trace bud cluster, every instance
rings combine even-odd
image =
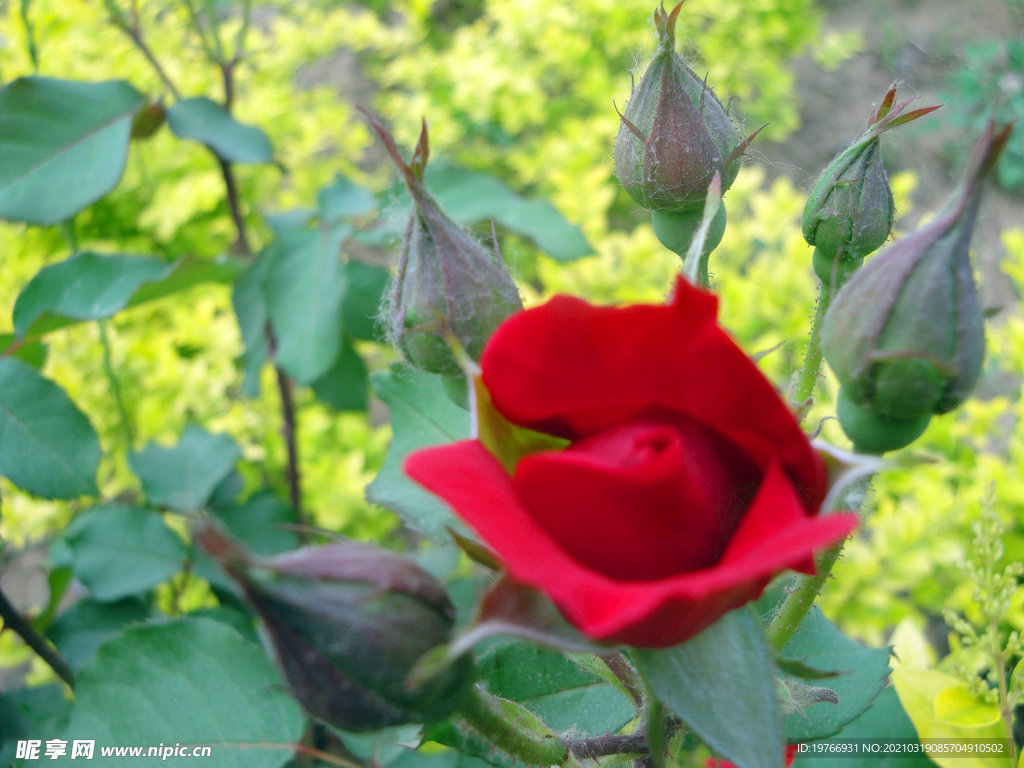
[[[960,404],[973,388],[981,372],[985,345],[983,316],[969,257],[970,239],[981,199],[982,183],[994,166],[1010,132],[1010,125],[998,129],[991,121],[972,151],[961,180],[941,211],[931,222],[884,249],[845,284],[828,311],[822,330],[822,351],[842,386],[838,415],[846,433],[861,451],[880,453],[907,445],[923,431],[932,415],[946,413]]]

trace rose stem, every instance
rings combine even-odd
[[[664,764],[665,740],[665,723],[664,710],[661,703],[648,688],[647,699],[644,715],[646,736],[649,749],[648,760],[651,768],[663,768]]]
[[[22,638],[27,645],[48,664],[59,677],[74,691],[75,685],[75,676],[70,667],[56,648],[51,646],[44,636],[35,629],[30,622],[25,619],[9,601],[5,595],[0,590],[0,618],[3,622],[3,627],[11,630]]]
[[[817,303],[810,336],[807,344],[804,365],[800,372],[791,396],[792,405],[799,406],[807,402],[812,395],[817,379],[822,359],[821,348],[821,324],[830,303],[831,295],[830,287],[822,283],[820,291],[820,296]]]
[[[643,683],[634,669],[621,653],[602,655],[598,657],[615,676],[628,692],[634,703],[638,706],[642,703],[643,695]]]
[[[776,651],[780,651],[792,636],[820,593],[847,540],[844,539],[821,553],[815,561],[816,572],[814,576],[801,575],[797,577],[796,586],[786,597],[766,631],[768,640]],[[833,510],[848,508],[859,509],[874,475],[868,475],[852,483],[840,496],[833,505]]]
[[[472,727],[494,744],[512,756],[520,759],[529,765],[542,766],[563,765],[570,757],[569,749],[555,733],[546,728],[540,720],[514,702],[506,701],[490,695],[477,686],[459,712]],[[550,735],[543,735],[543,730],[548,730]]]
[[[792,636],[820,593],[835,563],[845,544],[845,539],[822,552],[815,562],[816,576],[798,576],[797,586],[784,600],[777,614],[771,622],[767,630],[767,638],[776,651],[780,651]]]

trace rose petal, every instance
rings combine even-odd
[[[707,568],[717,563],[758,487],[759,474],[751,461],[731,443],[689,420],[677,427],[664,424],[631,424],[602,432],[576,443],[565,451],[536,453],[519,461],[513,483],[517,496],[538,524],[578,562],[620,581],[646,581]]]
[[[787,521],[765,546],[744,534],[738,545],[730,545],[722,562],[712,568],[657,581],[615,581],[580,564],[563,550],[536,522],[517,497],[511,479],[498,462],[477,441],[464,441],[414,452],[406,459],[406,473],[448,502],[503,559],[514,579],[547,592],[569,620],[588,637],[648,647],[670,646],[688,639],[729,611],[758,596],[770,578],[791,563],[802,564],[814,552],[846,536],[856,523],[855,514],[796,518],[792,513],[799,505],[788,479],[775,461],[752,504],[750,531],[760,530],[772,503],[784,503],[783,516]]]
[[[765,470],[769,456],[778,456],[793,481],[807,512],[817,512],[825,493],[824,467],[784,403],[758,369],[715,321],[717,298],[679,279],[672,304],[598,308],[576,298],[557,296],[545,305],[513,315],[493,334],[481,358],[482,375],[498,410],[514,423],[575,440],[642,417],[654,408],[664,408],[699,420],[734,441]]]

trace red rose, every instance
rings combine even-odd
[[[708,768],[737,768],[734,764],[727,760],[716,758],[709,758],[703,763]],[[799,745],[794,744],[785,746],[785,768],[789,768],[794,761],[798,751]]]
[[[531,454],[519,462],[512,477],[478,441],[468,440],[414,452],[404,466],[411,477],[447,501],[503,559],[513,579],[545,591],[571,623],[591,638],[642,647],[667,647],[689,639],[728,612],[759,596],[773,575],[790,568],[813,574],[813,553],[844,538],[857,524],[856,514],[817,515],[827,489],[823,464],[770,383],[716,322],[717,299],[680,279],[670,304],[596,308],[577,298],[558,296],[543,306],[515,314],[499,327],[481,355],[482,376],[497,409],[513,423],[570,440],[568,449]]]

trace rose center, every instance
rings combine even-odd
[[[618,581],[643,581],[660,579],[713,566],[718,562],[760,483],[760,474],[749,457],[724,436],[696,421],[682,417],[671,423],[635,422],[603,431],[574,443],[564,451],[537,453],[520,461],[513,482],[519,498],[539,525],[575,560]]]

